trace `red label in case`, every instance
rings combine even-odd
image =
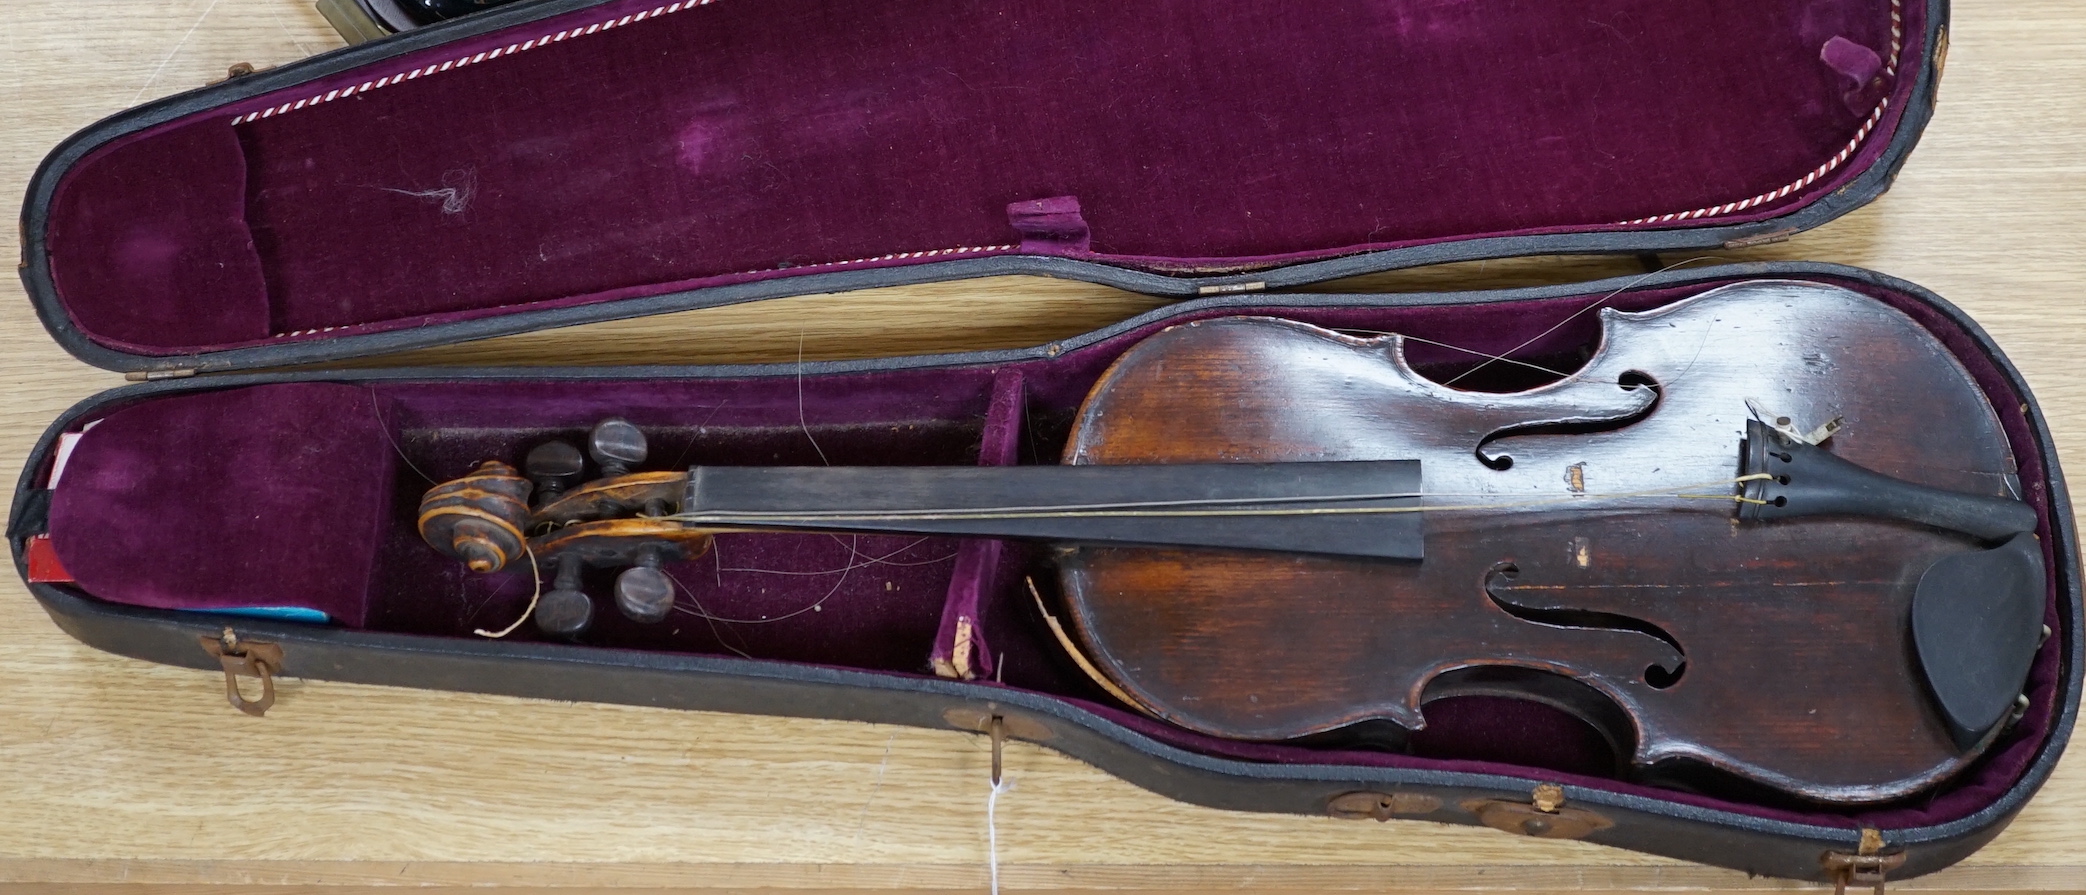
[[[34,535],[27,543],[27,580],[31,583],[69,583],[75,580],[64,568],[57,555],[49,535]]]

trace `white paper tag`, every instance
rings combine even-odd
[[[62,433],[57,448],[51,472],[45,487],[56,488],[71,456],[85,433],[102,421],[98,419],[84,425],[79,432]]]

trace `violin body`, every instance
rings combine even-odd
[[[1982,549],[1959,534],[1892,520],[1831,515],[1742,524],[1728,502],[1679,496],[1730,492],[1751,398],[1806,427],[1840,418],[1832,453],[1893,477],[1968,494],[2013,496],[2013,459],[1993,407],[1942,344],[1902,313],[1840,290],[1768,281],[1731,286],[1644,314],[1601,310],[1605,341],[1585,367],[1545,387],[1510,395],[1465,391],[1423,379],[1404,362],[1401,337],[1355,338],[1281,320],[1233,318],[1190,323],[1155,335],[1120,358],[1085,402],[1064,460],[1074,464],[1420,459],[1431,504],[1490,506],[1428,513],[1420,563],[1199,550],[1069,547],[1059,556],[1071,625],[1090,662],[1151,715],[1212,736],[1276,741],[1387,722],[1406,731],[1421,728],[1429,699],[1475,693],[1534,699],[1571,711],[1610,736],[1640,777],[1705,765],[1811,799],[1862,803],[1902,796],[1954,773],[1982,747],[1952,739],[1928,690],[1907,628],[1921,575],[1943,558]],[[1673,497],[1604,502],[1599,494],[1670,492]]]

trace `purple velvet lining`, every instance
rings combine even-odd
[[[1060,450],[1078,402],[1113,359],[1156,327],[1144,327],[1056,357],[1007,365],[724,380],[384,382],[356,386],[280,385],[158,398],[114,412],[84,438],[53,504],[52,533],[65,563],[93,596],[140,605],[194,607],[256,602],[314,605],[357,627],[450,637],[507,624],[528,601],[528,575],[471,576],[418,542],[411,508],[431,480],[458,475],[488,456],[514,461],[541,439],[574,438],[597,417],[621,412],[652,432],[656,468],[689,464],[949,464],[1047,462]],[[1687,793],[1602,778],[1603,747],[1584,725],[1539,706],[1473,697],[1429,705],[1430,726],[1405,754],[1224,741],[1191,734],[1129,712],[1098,691],[1058,649],[1020,578],[1046,572],[1029,547],[999,544],[999,556],[948,539],[744,535],[721,538],[717,552],[670,567],[690,597],[667,625],[635,626],[606,611],[586,642],[631,649],[742,655],[902,674],[928,674],[930,655],[947,655],[951,616],[968,615],[992,658],[990,680],[1071,700],[1149,737],[1194,751],[1255,761],[1480,771],[1547,780],[1802,823],[1900,828],[1959,819],[1992,803],[2018,781],[2050,732],[2062,682],[2061,635],[2042,647],[2027,688],[2031,710],[1975,767],[1945,787],[1904,803],[1838,812],[1756,796]],[[1517,356],[1567,368],[1600,332],[1589,295],[1528,302],[1400,308],[1274,308],[1263,310],[1337,329],[1391,330],[1498,354],[1526,344]],[[2001,409],[2022,400],[1969,337],[1936,311],[1889,290],[1842,282],[1906,312],[1942,338]],[[2042,461],[2024,415],[2002,412],[2029,501],[2048,509]],[[1408,357],[1427,375],[1448,376],[1470,365],[1469,355],[1414,343]],[[1624,292],[1604,304],[1622,309],[1654,308],[1719,284]],[[1257,312],[1251,309],[1208,308],[1199,317]],[[607,585],[605,572],[587,581],[597,594]]]
[[[300,383],[211,392],[132,405],[109,414],[78,443],[54,496],[50,516],[51,543],[82,589],[104,599],[141,606],[189,609],[255,606],[295,606],[321,610],[348,627],[366,624],[373,551],[392,523],[387,514],[394,456],[387,432],[376,423],[369,390],[344,385]]]
[[[406,56],[213,112],[159,136],[127,138],[80,163],[61,184],[51,219],[59,225],[111,195],[206,210],[243,202],[265,286],[250,276],[235,290],[101,289],[91,269],[127,266],[120,235],[55,225],[49,245],[63,300],[91,339],[143,353],[209,350],[335,327],[391,327],[712,285],[858,259],[908,265],[950,256],[885,258],[894,253],[1014,246],[1166,270],[1239,268],[1458,238],[1607,228],[1620,221],[1737,203],[1800,181],[1845,150],[1874,107],[1849,109],[1848,65],[1891,48],[1891,4],[1874,0],[1708,6],[1613,0],[1593,8],[1484,2],[1423,5],[1364,0],[1314,5],[1308,15],[1245,0],[1175,0],[1127,6],[1091,0],[950,4],[727,0],[520,50],[537,38],[658,6],[623,2]],[[1778,214],[1829,193],[1881,151],[1911,86],[1905,70],[1889,87],[1897,101],[1850,161],[1798,191],[1708,220],[1721,222]],[[230,130],[245,150],[243,167],[170,142],[190,128]],[[254,259],[198,233],[179,256],[199,276]],[[1037,238],[1019,204],[1076,195],[1080,212]],[[1906,59],[1919,59],[1923,7],[1905,8]],[[472,63],[393,83],[390,79],[463,59]],[[227,305],[216,315],[182,308],[198,299]],[[148,322],[174,315],[199,318],[178,328]],[[231,119],[293,107],[234,127]],[[116,314],[106,304],[159,306]]]
[[[58,203],[64,213],[51,215],[47,236],[55,257],[69,246],[87,246],[91,262],[53,265],[56,289],[67,301],[76,325],[91,336],[103,334],[163,347],[258,340],[271,334],[266,286],[248,226],[242,190],[248,173],[237,135],[220,122],[200,121],[131,141],[120,150],[120,163],[84,163],[62,182]]]
[[[1002,588],[1009,545],[994,539],[967,539],[961,544],[930,660],[937,674],[967,679],[992,678],[996,669],[995,652],[984,631],[980,615],[984,594]],[[991,401],[981,436],[977,463],[982,466],[1006,466],[1018,464],[1026,398],[1022,374],[1010,370],[1000,372],[994,379]]]

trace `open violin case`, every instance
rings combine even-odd
[[[2019,375],[1975,323],[1931,292],[1875,272],[1805,262],[1689,266],[1622,280],[1475,293],[1313,294],[1314,283],[1419,264],[1537,254],[1664,252],[1762,244],[1826,222],[1882,194],[1929,116],[1947,42],[1942,0],[1550,4],[1357,0],[1299,6],[1227,0],[834,3],[829,0],[537,0],[285,65],[130,110],[84,130],[49,155],[26,197],[23,280],[51,334],[83,361],[148,380],[83,401],[49,427],[16,488],[8,531],[18,567],[57,625],[92,646],[151,661],[237,673],[987,731],[1044,744],[1171,797],[1227,809],[1490,825],[1521,835],[1576,838],[1775,876],[1824,881],[1913,876],[1951,865],[1996,835],[2052,771],[2077,712],[2081,679],[2079,561],[2065,487],[2045,422]],[[1265,741],[1213,737],[1126,706],[1066,653],[1051,546],[988,538],[741,533],[667,569],[685,592],[666,622],[639,625],[606,608],[575,642],[527,626],[489,640],[531,605],[528,565],[479,576],[421,541],[415,511],[430,486],[620,416],[650,438],[649,470],[709,466],[1015,466],[1059,463],[1084,397],[1134,345],[1180,324],[1241,316],[1279,318],[1350,334],[1404,333],[1404,360],[1422,378],[1495,393],[1534,389],[1596,357],[1615,312],[1661,312],[1722,287],[1765,284],[1898,320],[1990,406],[2011,492],[2032,509],[2045,634],[2024,652],[2022,696],[1958,774],[1880,802],[1821,804],[1734,780],[1691,783],[1619,769],[1613,735],[1543,699],[1467,691],[1428,703],[1425,728],[1390,749],[1330,738]],[[776,366],[325,370],[312,364],[545,328],[785,296],[1009,274],[1072,278],[1179,300],[1119,325],[1029,349]],[[1869,412],[1825,445],[1851,454],[1889,413]],[[1804,356],[1818,383],[1850,375],[1866,358]],[[1807,379],[1761,400],[1795,407]],[[1725,417],[1736,457],[1745,407]],[[613,570],[590,570],[584,587],[600,595]]]

